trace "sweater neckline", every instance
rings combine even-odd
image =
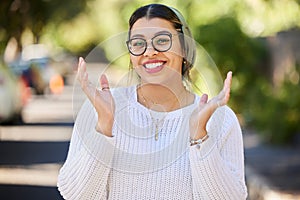
[[[177,116],[181,116],[191,112],[195,109],[198,104],[199,100],[199,99],[198,95],[194,94],[194,100],[192,104],[186,106],[172,111],[166,112],[155,111],[148,108],[138,102],[137,97],[137,89],[138,85],[134,85],[133,87],[132,85],[129,89],[130,98],[132,103],[144,112],[149,113],[151,112],[151,115],[155,117],[156,118],[160,118],[164,117],[165,119],[170,118],[176,117]]]

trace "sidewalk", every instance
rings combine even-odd
[[[250,131],[244,130],[243,133],[244,139],[245,153],[246,175],[249,196],[248,200],[300,200],[300,144],[294,146],[284,147],[273,146],[262,144],[258,136]]]

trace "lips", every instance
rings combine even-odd
[[[167,62],[163,61],[147,61],[149,62],[145,62],[143,65],[143,66],[148,73],[156,73],[162,70],[164,66],[164,64]]]
[[[149,63],[144,65],[145,68],[149,69],[153,69],[160,66],[164,64],[163,62],[158,62],[156,63]]]

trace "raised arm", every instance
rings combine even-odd
[[[106,77],[103,74],[100,79],[100,84],[103,89],[98,89],[89,81],[87,72],[86,71],[86,64],[82,58],[80,58],[78,68],[78,75],[77,77],[83,90],[88,98],[82,106],[77,116],[73,130],[67,158],[59,173],[57,185],[62,196],[66,199],[78,200],[85,199],[106,199],[108,194],[107,187],[107,183],[114,152],[115,139],[112,135],[112,131],[114,112],[114,101],[112,97]]]
[[[101,75],[99,80],[101,87],[101,89],[96,88],[89,80],[88,74],[86,70],[86,63],[83,58],[79,58],[78,71],[77,77],[81,85],[82,89],[89,99],[94,107],[98,115],[98,119],[96,127],[96,130],[103,134],[107,136],[112,136],[112,129],[114,118],[114,113],[115,107],[114,100],[110,91],[109,84],[107,79],[105,75]]]
[[[200,100],[198,108],[196,108],[191,117],[190,122],[190,135],[191,139],[199,143],[190,147],[190,159],[192,175],[194,199],[228,199],[239,200],[246,199],[247,195],[247,191],[245,183],[244,170],[244,157],[242,135],[240,126],[236,116],[232,110],[226,105],[229,99],[232,74],[229,72],[224,82],[224,86],[221,92],[215,97],[208,101],[207,95],[203,95]]]

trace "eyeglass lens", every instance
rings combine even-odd
[[[161,34],[152,38],[151,41],[152,46],[156,51],[163,52],[167,51],[171,48],[172,44],[172,35],[170,34]],[[129,49],[130,53],[136,56],[142,55],[146,51],[147,47],[147,42],[145,39],[141,38],[134,38],[127,41],[128,51]]]

